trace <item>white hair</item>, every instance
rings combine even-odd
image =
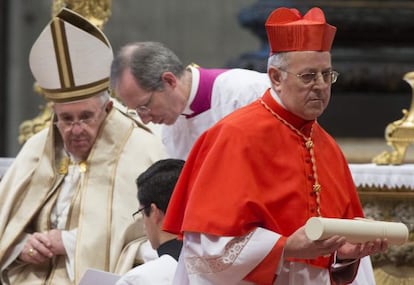
[[[280,52],[282,53],[277,53],[273,54],[268,58],[267,71],[269,71],[270,67],[275,67],[279,69],[283,69],[287,68],[288,64],[288,52]],[[287,73],[282,70],[282,77],[284,80],[287,76]]]
[[[108,90],[105,90],[101,92],[94,96],[98,96],[102,104],[103,104],[107,103],[110,99],[110,95]]]

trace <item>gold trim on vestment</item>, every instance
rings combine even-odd
[[[65,25],[64,22],[57,18],[55,18],[51,24],[51,30],[55,51],[57,65],[59,74],[60,84],[63,88],[67,88],[75,85],[72,66],[69,51],[68,43],[66,35]]]

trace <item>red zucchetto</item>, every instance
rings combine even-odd
[[[323,12],[318,6],[311,9],[302,17],[298,10],[283,7],[277,9],[272,12],[265,23],[271,54],[279,52],[296,51],[330,51],[337,28],[327,23]]]

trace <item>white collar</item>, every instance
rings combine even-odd
[[[190,109],[190,106],[195,98],[197,93],[198,88],[200,79],[200,74],[199,69],[191,66],[188,66],[187,69],[191,69],[190,70],[192,74],[192,81],[190,93],[187,103],[182,113],[182,115],[190,115],[194,112]]]

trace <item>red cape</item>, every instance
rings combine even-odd
[[[316,216],[316,200],[312,190],[314,181],[309,151],[305,147],[303,138],[293,131],[270,113],[260,102],[256,101],[232,113],[207,131],[198,139],[190,154],[177,184],[170,202],[164,224],[164,230],[175,233],[200,232],[220,236],[243,236],[259,226],[288,237],[311,217]],[[313,124],[313,135],[314,149],[319,182],[322,186],[320,207],[322,217],[350,218],[363,217],[363,212],[355,186],[346,160],[337,144],[321,127],[316,121],[305,121],[283,109],[267,92],[263,97],[264,102],[274,111],[298,129],[309,130]],[[329,261],[329,257],[310,261],[301,261],[327,268]]]

